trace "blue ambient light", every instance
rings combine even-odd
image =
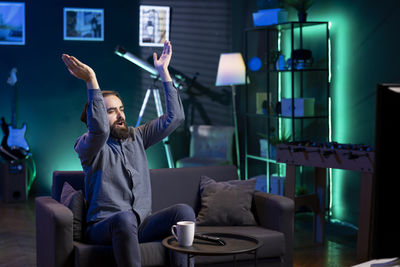
[[[257,57],[254,57],[249,60],[249,69],[253,71],[257,71],[261,68],[262,64],[262,63],[261,59]]]

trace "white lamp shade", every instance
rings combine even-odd
[[[216,86],[223,86],[234,85],[245,84],[245,65],[241,53],[225,53],[220,55],[220,57],[216,82]]]

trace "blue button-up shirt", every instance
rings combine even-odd
[[[151,212],[151,188],[148,164],[145,150],[152,145],[160,141],[174,131],[184,119],[183,107],[178,92],[171,83],[163,83],[165,92],[166,104],[166,113],[158,118],[136,128],[129,127],[130,137],[124,140],[116,140],[110,136],[110,127],[104,101],[100,90],[88,90],[88,107],[87,111],[88,127],[88,132],[82,135],[75,143],[75,149],[79,156],[85,175],[85,195],[88,206],[87,222],[93,222],[101,220],[121,211],[134,210],[139,216],[142,222]]]

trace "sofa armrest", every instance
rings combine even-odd
[[[37,266],[46,267],[61,267],[72,266],[73,238],[73,213],[65,206],[50,197],[38,197],[35,199],[36,219],[36,240],[37,262]]]
[[[293,262],[293,247],[294,225],[294,207],[295,209],[294,201],[291,199],[283,196],[256,191],[254,195],[256,210],[258,217],[260,225],[266,228],[274,230],[281,232],[285,235],[285,248],[286,252],[283,260],[284,262],[283,266],[292,266]]]
[[[257,215],[260,223],[264,227],[282,232],[285,232],[286,228],[292,230],[293,223],[294,219],[294,202],[289,198],[283,196],[256,191],[254,197],[256,208]]]

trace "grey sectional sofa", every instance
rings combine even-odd
[[[67,207],[59,203],[62,187],[65,180],[76,189],[83,189],[84,173],[79,171],[54,171],[53,176],[52,196],[37,197],[35,201],[36,209],[36,232],[37,266],[44,267],[77,266],[81,267],[86,266],[116,266],[111,246],[99,246],[73,240],[72,226],[73,222],[72,213]],[[258,225],[254,226],[197,226],[197,232],[213,232],[236,233],[254,236],[263,240],[264,244],[257,252],[258,266],[293,266],[294,202],[288,198],[256,191],[253,198],[253,209]],[[152,207],[154,211],[164,208],[177,203],[185,203],[191,205],[197,213],[201,205],[199,186],[200,176],[205,175],[218,181],[237,179],[237,174],[235,166],[210,166],[208,167],[194,167],[170,169],[154,169],[150,171],[152,187]],[[160,242],[141,243],[142,266],[169,266],[168,252]],[[232,266],[233,256],[195,256],[196,266]],[[239,266],[254,266],[253,255],[243,254],[236,257]]]

